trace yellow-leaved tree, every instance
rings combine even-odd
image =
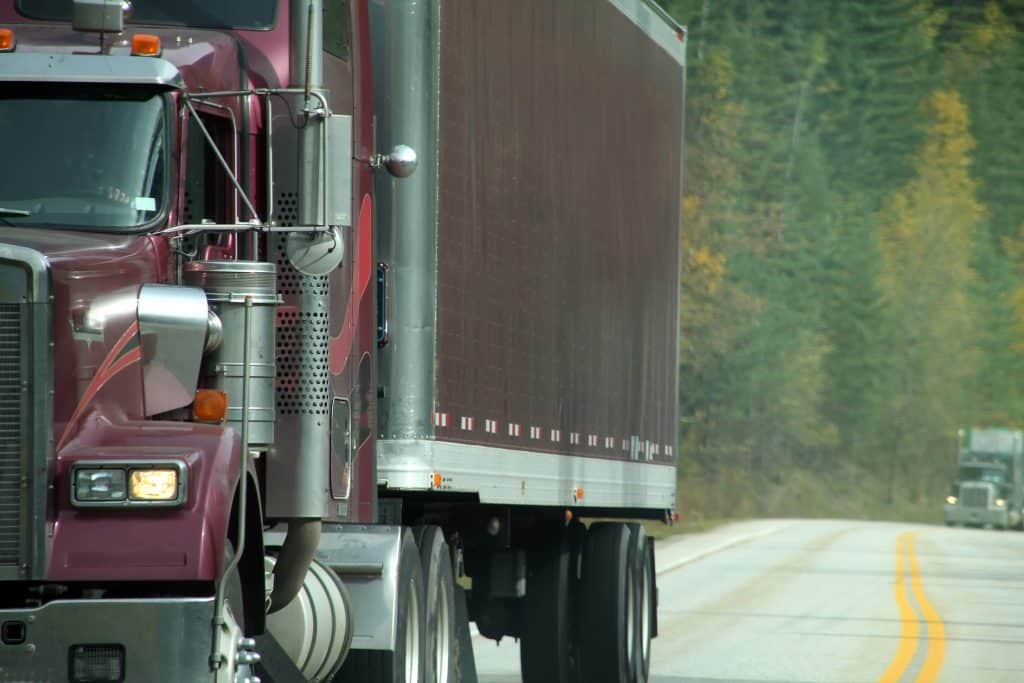
[[[915,177],[889,199],[879,214],[879,239],[883,260],[878,282],[891,323],[891,381],[888,387],[892,436],[897,451],[886,455],[890,459],[892,487],[903,486],[916,498],[933,492],[948,475],[950,436],[969,412],[966,386],[977,363],[975,322],[969,298],[974,275],[971,265],[972,246],[984,215],[970,172],[970,159],[975,143],[968,129],[968,111],[956,90],[935,92],[924,104],[929,123],[921,148],[914,159]]]

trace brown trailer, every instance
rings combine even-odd
[[[505,0],[482,3],[439,2],[418,9],[372,3],[378,148],[408,142],[421,154],[419,171],[402,182],[381,176],[376,187],[378,258],[388,266],[380,298],[388,336],[379,355],[378,479],[390,492],[429,491],[470,494],[481,503],[584,508],[589,513],[661,517],[675,507],[675,454],[677,411],[678,288],[685,33],[650,4],[638,0],[592,1]]]

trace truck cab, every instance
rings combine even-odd
[[[526,682],[646,681],[657,627],[654,544],[641,521],[671,521],[676,503],[677,369],[685,33],[651,0],[557,3],[496,0],[477,7],[455,0],[262,0],[200,3],[175,0],[2,0],[0,4],[0,471],[0,678],[82,681],[363,681],[435,683],[472,670],[469,621],[487,638],[519,637]]]
[[[1021,433],[1017,431],[994,429],[972,429],[961,433],[957,468],[945,506],[946,525],[957,525],[987,527],[1002,529],[1020,528],[1024,503],[1024,484],[1021,471]]]

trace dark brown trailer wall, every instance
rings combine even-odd
[[[436,398],[436,438],[440,440],[606,457],[674,462],[677,395],[677,305],[683,82],[680,64],[612,4],[590,0],[495,0],[468,2],[441,2],[438,180]],[[640,453],[622,450],[634,437],[640,441]],[[519,425],[518,436],[510,435],[509,425]]]

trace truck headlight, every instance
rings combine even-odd
[[[133,500],[169,501],[176,499],[178,492],[178,471],[173,468],[161,469],[133,470],[130,475],[129,488],[129,497]]]
[[[1005,499],[1000,498],[995,500],[995,505],[998,507],[1005,507],[1006,503]]]
[[[958,501],[957,497],[952,495],[950,495],[946,497],[946,503],[950,505],[956,505]]]
[[[74,478],[74,498],[81,502],[102,502],[123,501],[126,497],[126,472],[122,469],[115,469],[98,468],[94,469],[77,469]]]
[[[187,495],[187,468],[184,462],[178,461],[147,462],[131,461],[89,461],[76,463],[72,467],[72,480],[71,503],[76,507],[177,507],[185,503]]]

